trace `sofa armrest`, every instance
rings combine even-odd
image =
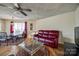
[[[34,37],[38,37],[39,35],[38,34],[34,34]]]

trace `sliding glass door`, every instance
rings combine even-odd
[[[25,28],[25,24],[23,23],[14,23],[14,35],[22,34]]]

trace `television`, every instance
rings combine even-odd
[[[78,47],[79,47],[79,27],[75,27],[75,42]]]

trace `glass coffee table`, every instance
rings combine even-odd
[[[33,40],[32,39],[31,44],[26,43],[28,42],[23,42],[17,46],[23,47],[22,48],[26,51],[32,56],[40,49],[43,47],[43,43],[37,41],[37,40]]]

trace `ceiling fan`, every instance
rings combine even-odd
[[[25,16],[27,16],[27,15],[24,11],[32,12],[31,11],[33,10],[29,9],[24,9],[22,8],[20,3],[14,3],[14,7],[10,7],[2,4],[0,4],[0,6],[10,8],[11,9],[15,9],[13,10],[18,11]]]

